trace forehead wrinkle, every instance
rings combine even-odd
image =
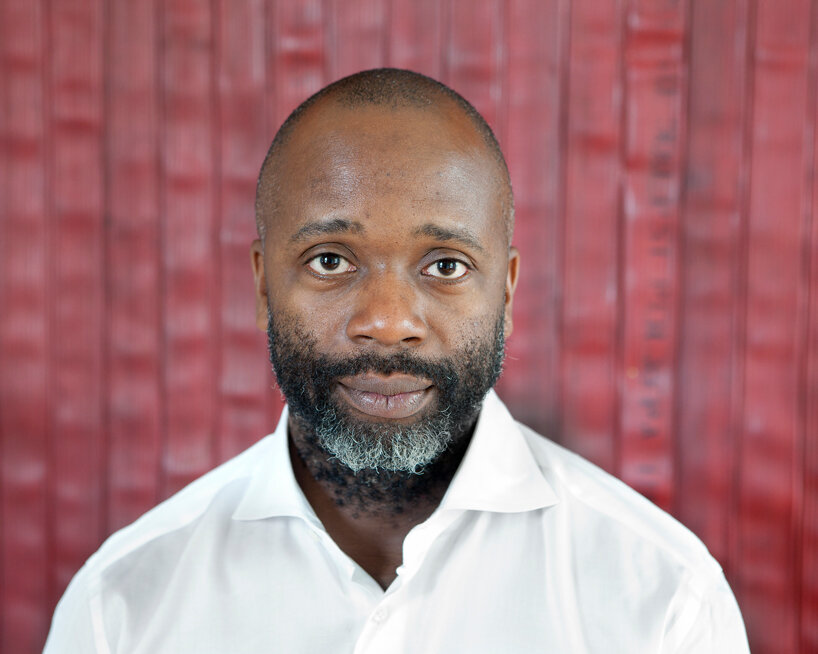
[[[478,240],[469,230],[460,227],[456,228],[449,227],[445,227],[431,223],[427,223],[417,228],[413,232],[415,236],[426,236],[443,241],[455,241],[484,253],[485,250]]]
[[[348,233],[352,233],[361,234],[365,232],[363,225],[357,221],[352,221],[341,218],[337,218],[326,221],[315,221],[305,224],[294,233],[290,238],[290,242],[297,242],[306,240],[312,236],[329,234]]]

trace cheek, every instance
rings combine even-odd
[[[308,340],[316,344],[322,344],[326,347],[340,340],[346,318],[341,308],[326,297],[315,297],[316,294],[300,292],[291,288],[271,289],[268,298],[268,305],[276,325],[287,327],[289,332],[297,335],[297,338]]]
[[[478,310],[467,314],[461,313],[447,313],[448,319],[435,321],[435,331],[439,334],[449,350],[461,351],[466,356],[477,344],[481,344],[493,338],[498,322],[504,320],[505,308],[501,295],[490,302],[486,301],[478,305]]]

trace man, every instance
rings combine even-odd
[[[413,72],[384,69],[356,74],[324,89],[294,112],[276,136],[259,177],[256,210],[260,239],[251,246],[259,327],[268,333],[271,362],[288,405],[275,432],[112,537],[76,576],[56,612],[47,653],[376,652],[733,653],[748,651],[740,614],[719,567],[699,541],[674,520],[600,470],[513,421],[491,389],[500,373],[520,259],[511,242],[513,205],[507,168],[489,127],[467,102],[446,87]]]

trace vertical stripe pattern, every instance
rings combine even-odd
[[[41,650],[54,604],[72,575],[108,534],[271,430],[283,403],[269,372],[264,335],[256,327],[248,248],[253,238],[256,173],[275,130],[298,103],[328,82],[360,69],[387,65],[410,68],[440,79],[467,97],[490,122],[507,156],[516,196],[516,236],[523,267],[500,393],[517,417],[625,480],[698,533],[721,563],[739,598],[754,653],[788,654],[818,650],[818,9],[810,0],[776,3],[757,0],[304,0],[140,0],[0,0],[0,652],[32,654]]]

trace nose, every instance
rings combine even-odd
[[[347,324],[347,337],[357,344],[363,345],[376,343],[384,347],[403,346],[419,346],[428,336],[428,327],[422,315],[420,294],[408,281],[399,279],[396,274],[376,273],[360,287],[351,316]]]

